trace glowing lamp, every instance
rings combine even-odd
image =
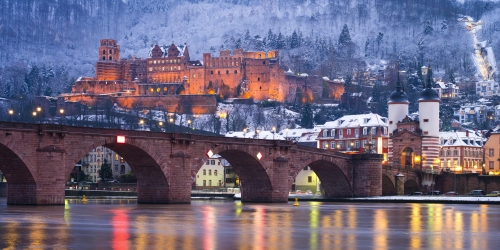
[[[262,154],[260,152],[256,155],[259,160],[262,158]]]
[[[213,150],[210,150],[205,154],[210,158],[215,154],[211,151]]]
[[[125,143],[125,136],[117,136],[117,143]]]

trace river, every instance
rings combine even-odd
[[[500,205],[465,204],[367,203],[300,202],[300,206],[292,206],[293,202],[277,204],[264,204],[242,203],[238,201],[193,200],[191,204],[137,204],[135,199],[98,199],[82,204],[80,200],[68,199],[64,206],[30,206],[6,205],[6,199],[0,197],[0,248],[5,249],[198,249],[409,249],[450,249],[454,248],[477,249],[496,249],[500,244]]]

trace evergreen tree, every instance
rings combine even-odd
[[[105,158],[102,164],[101,163],[101,168],[99,171],[99,175],[101,179],[102,180],[104,181],[109,180],[113,178],[112,173],[111,165],[108,163],[106,159]]]
[[[312,106],[308,101],[303,107],[301,113],[301,119],[300,123],[301,127],[305,128],[309,128],[309,129],[314,127],[313,119],[313,115]]]
[[[12,95],[11,87],[10,83],[5,83],[3,91],[3,94],[4,98],[10,98]]]
[[[235,42],[235,48],[238,49],[242,48],[242,43],[241,38],[238,38]]]
[[[433,28],[430,20],[428,20],[425,22],[424,33],[424,34],[428,35],[432,33],[434,29]]]
[[[296,31],[294,30],[291,37],[290,44],[290,48],[292,49],[296,48],[300,46],[300,43],[298,35]]]
[[[353,42],[352,42],[349,31],[347,24],[344,24],[342,31],[339,37],[338,44],[341,46],[348,46],[352,45]]]
[[[280,31],[276,39],[276,47],[274,48],[279,49],[284,49],[286,47],[286,43],[285,38]]]
[[[244,36],[244,40],[247,41],[251,38],[250,37],[249,29],[247,29]]]
[[[453,119],[454,112],[452,107],[448,105],[441,105],[439,109],[439,119],[440,119],[442,123],[441,124],[440,131],[450,131],[451,129],[451,123]]]

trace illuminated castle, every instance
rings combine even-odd
[[[300,80],[287,81],[288,76],[279,70],[278,51],[260,52],[248,52],[241,49],[220,51],[219,57],[214,57],[209,53],[203,53],[203,64],[198,60],[194,61],[190,59],[187,45],[177,46],[173,44],[169,46],[161,46],[155,45],[151,48],[149,58],[145,59],[138,58],[120,59],[120,46],[112,39],[102,39],[100,43],[98,60],[96,64],[96,78],[80,77],[72,89],[72,93],[99,94],[118,94],[122,96],[153,96],[218,94],[225,98],[252,98],[256,100],[267,100],[286,101],[286,96],[294,96],[297,84],[300,84]]]

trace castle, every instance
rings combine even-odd
[[[178,103],[187,98],[191,101],[190,108],[194,106],[207,106],[207,100],[213,105],[216,95],[225,98],[251,98],[258,101],[271,100],[291,103],[296,101],[297,91],[301,92],[302,100],[313,100],[315,96],[326,96],[322,93],[325,83],[329,85],[327,96],[338,100],[345,89],[340,81],[334,81],[320,77],[311,77],[304,74],[300,75],[285,71],[280,69],[277,50],[266,52],[249,52],[242,49],[228,50],[221,50],[219,57],[214,57],[209,53],[203,53],[203,62],[196,60],[191,60],[187,45],[152,46],[148,58],[144,59],[134,57],[127,59],[120,58],[120,47],[114,39],[101,39],[100,44],[95,78],[85,77],[79,77],[72,89],[72,94],[65,96],[66,100],[79,101],[90,100],[84,96],[108,95],[115,98],[115,103],[129,109],[133,103],[140,102],[142,106],[159,106],[158,101],[152,101],[151,97],[160,97],[164,101],[168,98],[176,100],[170,103]]]

